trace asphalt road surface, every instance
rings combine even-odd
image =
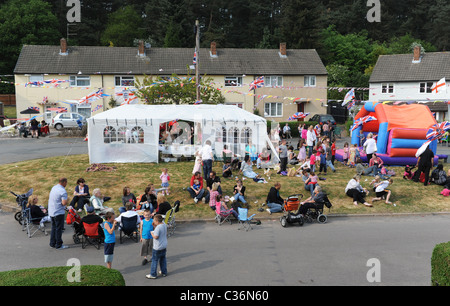
[[[29,137],[27,138],[0,138],[0,164],[5,164],[29,160],[59,156],[84,154],[88,154],[88,146],[86,141],[82,138],[45,137],[41,137],[38,139]]]
[[[140,244],[128,240],[121,244],[117,240],[114,257],[113,267],[122,273],[128,286],[138,285],[163,286],[318,286],[429,286],[431,277],[431,255],[436,244],[449,241],[450,215],[423,215],[395,217],[330,217],[327,224],[305,224],[302,228],[297,225],[282,228],[278,220],[265,220],[248,232],[238,230],[239,224],[191,223],[179,223],[173,236],[168,239],[168,276],[154,280],[145,279],[151,266],[141,266]],[[103,265],[103,249],[97,250],[92,245],[84,249],[72,239],[73,229],[68,225],[63,235],[64,243],[71,247],[65,250],[56,250],[49,247],[49,237],[39,233],[30,239],[14,219],[12,214],[3,212],[0,216],[0,271],[37,267],[66,265],[69,259],[78,258],[81,264]]]

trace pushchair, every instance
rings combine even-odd
[[[301,193],[300,195],[292,195],[288,197],[285,201],[283,208],[283,215],[280,219],[280,222],[283,227],[285,227],[289,224],[293,224],[297,223],[301,226],[303,226],[304,222],[304,220],[303,215],[299,212],[300,204],[300,199],[304,197]]]
[[[15,214],[14,217],[17,222],[24,227],[22,228],[25,229],[26,224],[27,223],[22,221],[25,219],[24,216],[26,213],[26,209],[28,201],[28,199],[33,193],[33,188],[31,188],[27,193],[19,195],[11,191],[9,192],[12,194],[16,197],[16,201],[19,206],[20,210],[20,211]]]
[[[81,242],[81,238],[83,234],[83,229],[81,223],[81,219],[73,207],[69,207],[69,208],[66,219],[66,224],[71,225],[72,225],[73,229],[74,229],[73,240],[75,244],[79,244]]]
[[[321,224],[323,224],[327,222],[327,217],[323,212],[323,210],[324,206],[330,209],[331,209],[332,205],[330,201],[329,200],[327,195],[324,195],[323,199],[319,202],[316,202],[313,208],[309,208],[306,213],[305,216],[305,221],[309,223],[316,221]]]

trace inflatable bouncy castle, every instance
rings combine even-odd
[[[355,122],[359,119],[368,116],[374,117],[373,120],[362,124],[356,127],[352,132],[351,144],[363,145],[360,141],[360,133],[363,132],[365,139],[370,132],[376,137],[377,145],[377,156],[381,158],[386,165],[415,165],[417,161],[416,152],[427,141],[426,137],[429,127],[437,123],[428,106],[418,104],[402,105],[389,105],[378,103],[367,102],[355,118]],[[430,143],[430,149],[435,153],[435,164],[437,164],[439,158],[436,154],[437,148],[437,140]],[[335,157],[339,160],[342,160],[343,150],[338,150]],[[361,159],[363,163],[367,163],[367,156],[361,151]]]

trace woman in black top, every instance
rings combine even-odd
[[[163,194],[158,194],[157,199],[157,206],[153,215],[157,214],[164,215],[172,208],[170,204],[168,202],[166,198]]]
[[[153,184],[149,184],[146,188],[144,194],[141,199],[140,203],[141,205],[141,209],[149,209],[151,213],[152,212],[156,209],[157,205],[157,198],[154,191],[154,187]]]

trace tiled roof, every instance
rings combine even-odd
[[[391,55],[384,55],[380,56],[370,78],[370,83],[391,82],[400,82],[437,81],[445,77],[450,80],[450,53],[446,52],[436,52],[432,53],[425,53],[420,62],[418,63],[413,63],[413,54]]]
[[[170,75],[174,73],[181,75],[186,74],[193,61],[194,48],[154,48],[146,49],[146,56],[142,57],[138,55],[138,48],[124,47],[68,46],[69,51],[68,55],[60,55],[60,46],[36,45],[24,45],[15,68],[15,74],[75,74],[81,71],[83,75],[97,74]],[[307,50],[287,49],[287,58],[280,58],[278,49],[217,49],[217,57],[210,57],[210,49],[202,48],[199,55],[200,74],[214,75],[326,75],[327,72],[316,50]]]

